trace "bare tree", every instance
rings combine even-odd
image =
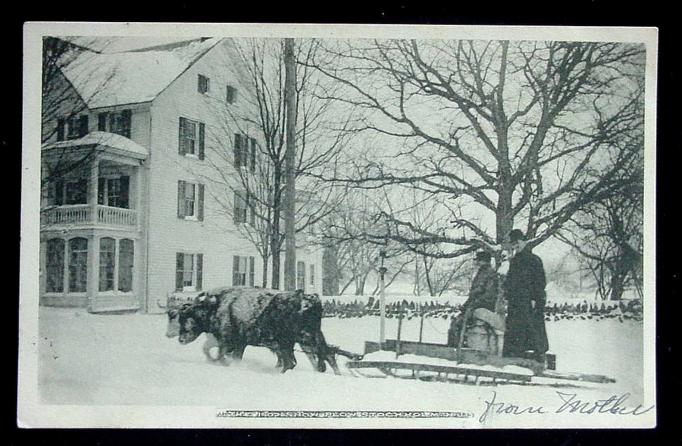
[[[429,230],[414,223],[408,210],[385,206],[381,213],[389,224],[388,233],[370,234],[378,239],[388,237],[425,255],[450,258],[502,243],[513,226],[523,225],[532,247],[553,236],[580,208],[611,194],[618,186],[615,176],[635,155],[619,146],[619,138],[643,127],[643,102],[644,46],[618,43],[475,41],[423,41],[392,40],[326,42],[324,52],[308,63],[344,88],[326,96],[360,113],[363,121],[352,129],[374,138],[355,153],[342,180],[364,189],[391,187],[395,196],[412,189],[422,191],[439,223]],[[442,247],[435,253],[424,248],[436,245]]]
[[[643,222],[643,196],[644,166],[641,147],[642,137],[631,140],[629,149],[635,154],[630,165],[624,166],[618,178],[620,186],[610,195],[595,201],[580,209],[557,235],[577,252],[582,263],[592,274],[596,282],[598,294],[604,299],[620,300],[627,286],[633,285],[641,298],[642,294]]]
[[[234,42],[234,54],[222,63],[222,68],[231,72],[241,88],[237,93],[236,106],[225,106],[225,101],[208,99],[214,115],[219,117],[220,125],[206,130],[216,152],[208,159],[212,170],[206,177],[217,186],[210,189],[225,214],[238,222],[237,228],[257,249],[263,261],[263,287],[267,284],[268,263],[272,265],[270,284],[277,289],[280,283],[281,253],[286,239],[281,222],[283,216],[285,189],[286,115],[284,59],[283,41],[274,39],[247,39]],[[297,63],[295,102],[297,108],[295,177],[296,185],[296,234],[303,234],[296,247],[302,247],[314,240],[315,225],[330,212],[343,195],[334,184],[318,180],[327,170],[334,167],[334,160],[349,135],[343,132],[330,132],[328,126],[335,121],[330,118],[329,101],[320,99],[316,92],[320,88],[328,89],[315,72],[302,63]],[[295,47],[297,62],[311,58],[319,45],[314,41],[303,41]],[[235,150],[225,150],[225,141]],[[242,207],[234,206],[237,199]],[[241,215],[246,206],[247,215]],[[235,217],[236,208],[240,214]]]
[[[98,52],[68,40],[49,36],[43,38],[42,60],[41,107],[41,144],[45,145],[60,139],[83,136],[87,131],[87,121],[80,116],[88,110],[88,103],[94,95],[103,90],[116,73],[114,69],[103,71],[91,63]],[[40,177],[43,186],[85,166],[92,160],[98,148],[92,148],[75,153],[68,147],[52,149],[48,162],[44,163],[45,170]],[[64,73],[69,72],[78,73],[75,80],[79,83],[88,83],[94,87],[90,96],[83,97]],[[104,50],[108,44],[106,39],[98,39],[98,46]],[[65,123],[70,123],[67,129],[69,134],[64,135]],[[81,44],[87,44],[90,40],[82,40]]]

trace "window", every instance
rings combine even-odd
[[[77,179],[75,180],[58,180],[51,183],[48,187],[48,204],[51,205],[62,206],[60,205],[87,204],[88,181],[85,179]]]
[[[119,112],[103,112],[98,114],[98,131],[107,131],[113,133],[118,134],[127,138],[130,138],[131,130],[131,120],[132,114],[131,110],[127,109]]]
[[[182,181],[178,181],[178,218],[191,219],[203,221],[204,185]]]
[[[204,94],[208,92],[210,88],[210,79],[207,77],[200,74],[198,76],[198,92]]]
[[[98,204],[114,207],[125,208],[129,208],[129,176],[122,176],[118,178],[99,178],[98,191]]]
[[[248,212],[248,195],[244,192],[234,192],[234,221],[236,224],[245,223],[247,222]]]
[[[65,139],[76,139],[86,135],[88,132],[88,115],[83,115],[81,116],[71,116],[65,119],[59,119],[57,127],[57,140],[61,141]]]
[[[237,89],[231,85],[227,85],[226,88],[226,102],[229,104],[233,104],[236,102],[237,98]]]
[[[297,289],[299,289],[305,291],[305,287],[306,283],[305,278],[305,263],[301,261],[297,261]]]
[[[179,119],[179,154],[187,156],[195,156],[202,160],[204,159],[204,149],[205,125],[200,122],[181,117]]]
[[[65,243],[63,239],[51,239],[47,241],[46,254],[46,292],[58,292],[60,293],[64,291],[64,277]]]
[[[121,239],[119,243],[118,276],[118,290],[122,292],[132,292],[134,263],[134,244],[133,240],[127,239]]]
[[[234,138],[234,164],[235,168],[249,168],[251,172],[255,172],[257,148],[257,142],[254,138],[250,138],[246,135],[235,133]]]
[[[99,269],[99,291],[112,291],[114,287],[115,261],[116,257],[116,240],[108,237],[100,238]]]
[[[201,290],[202,286],[203,254],[177,253],[176,256],[176,291],[196,291]]]
[[[255,258],[252,256],[233,256],[233,273],[232,286],[245,286],[247,285],[253,287],[255,283]]]
[[[65,204],[87,204],[87,180],[81,179],[82,180],[68,181],[65,184]]]
[[[314,264],[310,264],[309,267],[309,276],[310,281],[309,282],[311,287],[314,287],[315,285],[315,266]]]
[[[79,237],[69,240],[69,292],[85,292],[87,285],[87,261],[88,239]]]

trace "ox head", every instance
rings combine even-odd
[[[209,328],[211,317],[215,312],[217,301],[216,296],[207,297],[206,293],[202,293],[192,303],[182,306],[177,313],[177,318],[178,336],[180,344],[187,344],[192,342]],[[169,312],[169,327],[171,316]]]
[[[179,316],[180,312],[188,308],[194,300],[194,298],[181,297],[170,293],[167,297],[167,305],[165,306],[168,320],[166,335],[169,338],[177,337],[179,334]]]

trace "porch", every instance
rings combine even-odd
[[[41,305],[86,308],[91,312],[133,311],[140,308],[143,285],[140,273],[144,261],[142,249],[144,217],[141,213],[145,180],[143,163],[147,155],[147,150],[125,137],[104,132],[93,132],[79,139],[59,142],[43,148],[42,166],[41,225],[41,268],[40,301]]]

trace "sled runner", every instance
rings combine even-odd
[[[574,373],[564,373],[554,370],[555,359],[554,355],[548,354],[544,364],[536,360],[524,358],[509,358],[492,355],[488,352],[464,347],[453,347],[443,344],[406,341],[387,339],[383,345],[370,341],[365,342],[365,351],[362,360],[352,360],[346,363],[347,368],[361,376],[367,376],[362,370],[371,369],[379,371],[381,375],[399,378],[418,379],[426,381],[448,381],[476,384],[521,383],[550,383],[546,381],[539,382],[538,378],[596,383],[614,383],[614,379],[601,375]],[[375,360],[365,357],[378,352],[390,352],[395,354],[395,360]],[[452,361],[452,365],[432,363],[434,359]],[[401,360],[400,356],[408,357]]]

